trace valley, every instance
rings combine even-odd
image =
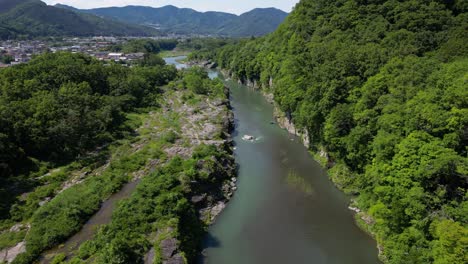
[[[464,264],[468,262],[468,147],[468,8],[464,1],[420,0],[280,0],[270,4],[244,0],[222,3],[186,2],[187,8],[175,7],[170,0],[149,6],[137,6],[146,2],[92,2],[73,1],[74,7],[51,0],[0,0],[0,264],[86,264],[238,264],[314,263],[323,264]]]

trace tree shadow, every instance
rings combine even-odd
[[[221,241],[212,234],[213,233],[207,232],[203,240],[202,245],[202,249],[199,255],[198,255],[196,263],[201,264],[205,264],[207,261],[206,256],[207,258],[208,249],[213,248],[220,248],[221,246]]]

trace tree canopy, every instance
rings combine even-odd
[[[177,77],[177,72],[174,66],[165,66],[164,63],[153,64],[149,67],[140,67],[128,68],[115,64],[105,66],[100,62],[85,55],[65,53],[49,53],[37,57],[29,63],[0,70],[0,174],[2,178],[28,171],[36,161],[45,161],[55,163],[69,161],[100,145],[119,137],[126,129],[124,125],[126,118],[124,113],[140,107],[154,106],[159,92],[158,87],[163,86]]]
[[[336,165],[349,168],[348,177],[331,177],[340,180],[339,185],[356,195],[358,205],[372,216],[374,220],[369,227],[384,250],[384,259],[389,263],[466,263],[467,240],[462,236],[467,232],[468,164],[467,156],[468,134],[468,40],[467,36],[468,24],[467,6],[464,1],[387,0],[302,0],[277,31],[266,37],[231,43],[215,50],[197,52],[191,57],[214,60],[242,81],[258,81],[264,89],[273,94],[279,107],[290,116],[297,127],[308,132],[312,149],[324,148]]]

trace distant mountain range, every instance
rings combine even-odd
[[[109,18],[123,22],[151,26],[168,33],[191,34],[209,34],[233,37],[237,37],[258,36],[267,34],[275,30],[288,14],[281,10],[273,8],[259,8],[243,14],[239,16],[233,14],[221,12],[199,12],[195,10],[186,8],[178,8],[174,6],[166,6],[158,8],[139,6],[114,7],[90,9],[83,10],[64,5],[59,4],[55,6],[81,13],[92,14],[105,18]]]
[[[221,12],[199,12],[191,9],[168,6],[157,8],[138,6],[114,7],[83,10],[64,5],[50,6],[39,0],[0,0],[0,39],[25,37],[70,36],[94,36],[98,35],[115,36],[153,36],[163,33],[215,35],[219,36],[236,37],[261,36],[274,31],[286,17],[287,13],[275,8],[255,9],[240,16]]]
[[[39,0],[0,0],[0,39],[23,37],[60,36],[89,36],[94,35],[135,36],[146,36],[158,34],[158,30],[140,25],[135,25],[101,17],[95,15],[76,12],[65,9],[47,5],[43,2]]]

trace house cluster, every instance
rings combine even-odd
[[[105,52],[97,52],[95,53],[90,55],[97,58],[98,60],[111,61],[119,62],[120,61],[128,63],[130,63],[133,61],[137,61],[143,59],[145,54],[143,53],[131,53],[125,54],[125,53]]]
[[[4,42],[0,42],[0,67],[5,67],[22,63],[28,62],[35,54],[39,54],[47,51],[48,49],[47,45],[40,41],[20,41],[16,42],[10,41],[6,41]]]
[[[129,53],[113,52],[109,51],[111,46],[123,43],[130,38],[100,37],[90,37],[88,38],[66,38],[58,40],[41,40],[19,41],[7,40],[9,41],[0,41],[0,68],[3,68],[22,63],[26,63],[32,59],[35,55],[47,52],[60,52],[65,51],[75,53],[83,53],[91,56],[103,61],[109,61],[122,62],[129,65],[134,61],[137,61],[143,59],[145,53]]]

